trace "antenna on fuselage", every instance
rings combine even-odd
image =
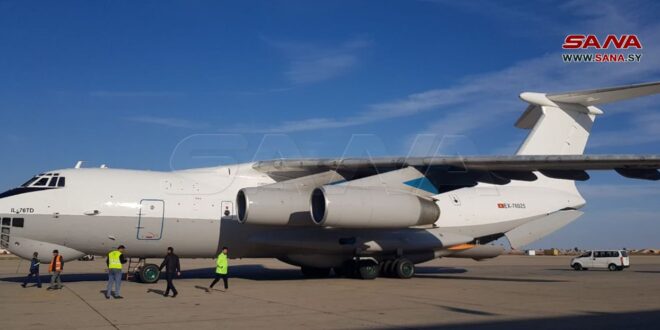
[[[78,161],[77,162],[74,168],[77,169],[83,168],[82,167],[82,166],[84,162],[85,161],[80,160]]]

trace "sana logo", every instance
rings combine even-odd
[[[579,34],[572,34],[567,35],[562,46],[563,49],[608,49],[612,47],[616,49],[627,49],[631,48],[642,49],[643,47],[640,40],[636,34],[623,34],[619,35],[609,34],[604,38],[600,39],[595,35],[591,34],[587,35]]]

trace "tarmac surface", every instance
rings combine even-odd
[[[208,294],[204,289],[213,277],[213,260],[182,260],[183,276],[175,282],[180,294],[175,298],[163,298],[162,293],[166,284],[164,280],[152,285],[129,282],[123,282],[121,293],[125,300],[106,300],[104,294],[106,279],[103,260],[65,263],[64,290],[46,291],[48,279],[46,267],[42,266],[44,288],[19,286],[29,266],[27,261],[0,259],[0,322],[2,329],[48,328],[115,329],[205,328],[332,329],[397,329],[401,328],[430,329],[511,329],[656,328],[660,322],[660,257],[631,256],[631,268],[615,272],[605,270],[573,271],[568,266],[570,257],[530,256],[502,256],[495,259],[479,262],[462,259],[441,259],[417,266],[417,276],[408,280],[385,278],[362,280],[340,278],[304,279],[297,268],[272,260],[243,259],[230,261],[230,289],[226,292],[215,290]],[[215,287],[222,288],[222,281]]]

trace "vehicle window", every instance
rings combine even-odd
[[[34,185],[35,186],[45,186],[47,183],[49,179],[50,178],[45,177],[41,177]]]
[[[11,220],[10,218],[2,218],[2,225],[5,226],[10,226]]]
[[[50,181],[48,185],[50,187],[55,187],[57,183],[58,179],[57,177],[53,177]]]
[[[591,255],[591,251],[589,251],[584,253],[579,257],[590,257]]]
[[[621,255],[624,257],[628,257],[628,255],[627,251],[621,251]]]
[[[40,178],[37,176],[36,176],[32,178],[27,181],[23,184],[22,183],[21,187],[26,187],[28,186],[38,179]]]
[[[13,227],[24,227],[24,218],[14,218],[12,222]]]
[[[65,185],[65,177],[60,177],[57,185],[59,187],[64,187]]]
[[[594,252],[594,257],[596,258],[600,258],[604,257],[604,252],[600,251],[596,251],[598,252]]]

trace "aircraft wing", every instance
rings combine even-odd
[[[614,170],[623,176],[630,178],[660,181],[660,155],[511,155],[509,156],[482,156],[414,157],[407,158],[385,157],[381,158],[307,159],[287,159],[259,161],[254,164],[253,168],[269,175],[279,181],[283,181],[321,172],[332,171],[349,174],[350,178],[356,178],[379,174],[408,167],[413,167],[426,174],[443,174],[447,176],[457,176],[476,175],[477,181],[506,184],[511,180],[533,181],[537,179],[534,172],[539,172],[546,176],[553,178],[584,181],[589,178],[587,170]]]

